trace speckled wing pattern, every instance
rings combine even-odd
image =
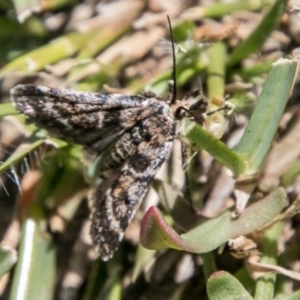
[[[27,116],[30,121],[47,130],[53,135],[69,142],[80,144],[85,146],[87,150],[102,155],[98,175],[99,179],[91,195],[91,217],[92,223],[90,232],[94,244],[103,260],[111,258],[123,238],[124,232],[134,215],[141,201],[147,192],[152,181],[159,168],[171,152],[175,131],[175,117],[169,105],[157,97],[129,96],[116,94],[108,95],[93,93],[79,92],[34,85],[18,85],[11,90],[11,99],[18,111]]]

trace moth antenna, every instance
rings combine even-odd
[[[175,51],[174,40],[173,35],[171,22],[169,17],[167,14],[168,23],[170,32],[170,36],[172,48],[172,65],[173,63],[172,76],[173,86],[170,103],[173,104],[175,103],[177,95],[177,90],[176,73],[176,62]]]

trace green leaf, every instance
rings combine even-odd
[[[235,299],[252,300],[254,299],[245,289],[239,281],[235,277],[228,273],[223,271],[218,271],[213,274],[208,280],[207,285],[207,290],[208,296],[210,300],[231,300]]]
[[[239,236],[248,234],[270,222],[280,213],[287,203],[287,199],[285,191],[281,188],[254,204],[246,208],[243,213],[236,219],[232,219],[230,209],[214,219],[204,219],[193,229],[182,235],[178,235],[173,228],[168,225],[159,211],[156,207],[151,207],[146,213],[142,221],[140,237],[141,244],[148,249],[156,250],[170,248],[196,253],[205,253],[215,249],[224,243],[229,239],[235,238]]]
[[[296,292],[290,295],[286,295],[274,298],[277,300],[299,300],[300,298],[300,291],[296,291]]]

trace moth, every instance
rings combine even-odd
[[[174,87],[169,101],[165,101],[153,94],[149,93],[139,96],[130,96],[119,94],[106,95],[98,93],[79,92],[35,85],[18,85],[10,91],[12,101],[17,110],[29,118],[29,120],[41,128],[45,129],[52,135],[68,142],[84,145],[86,150],[96,156],[101,155],[99,166],[98,178],[90,197],[92,203],[91,216],[92,223],[90,233],[94,244],[100,256],[104,260],[111,258],[121,242],[125,230],[132,219],[141,201],[149,189],[150,185],[163,162],[167,159],[171,152],[174,138],[177,133],[177,122],[186,116],[193,117],[198,116],[206,110],[207,102],[200,92],[193,92],[182,100],[176,100],[176,89]],[[175,52],[173,43],[173,81],[176,88]],[[168,18],[170,29],[171,39],[173,39],[170,21]]]

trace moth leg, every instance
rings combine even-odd
[[[184,171],[185,183],[183,190],[183,194],[185,199],[189,202],[193,210],[192,196],[191,198],[190,185],[189,178],[187,170],[188,160],[188,155],[187,146],[182,140],[181,142],[181,151],[182,167]]]

